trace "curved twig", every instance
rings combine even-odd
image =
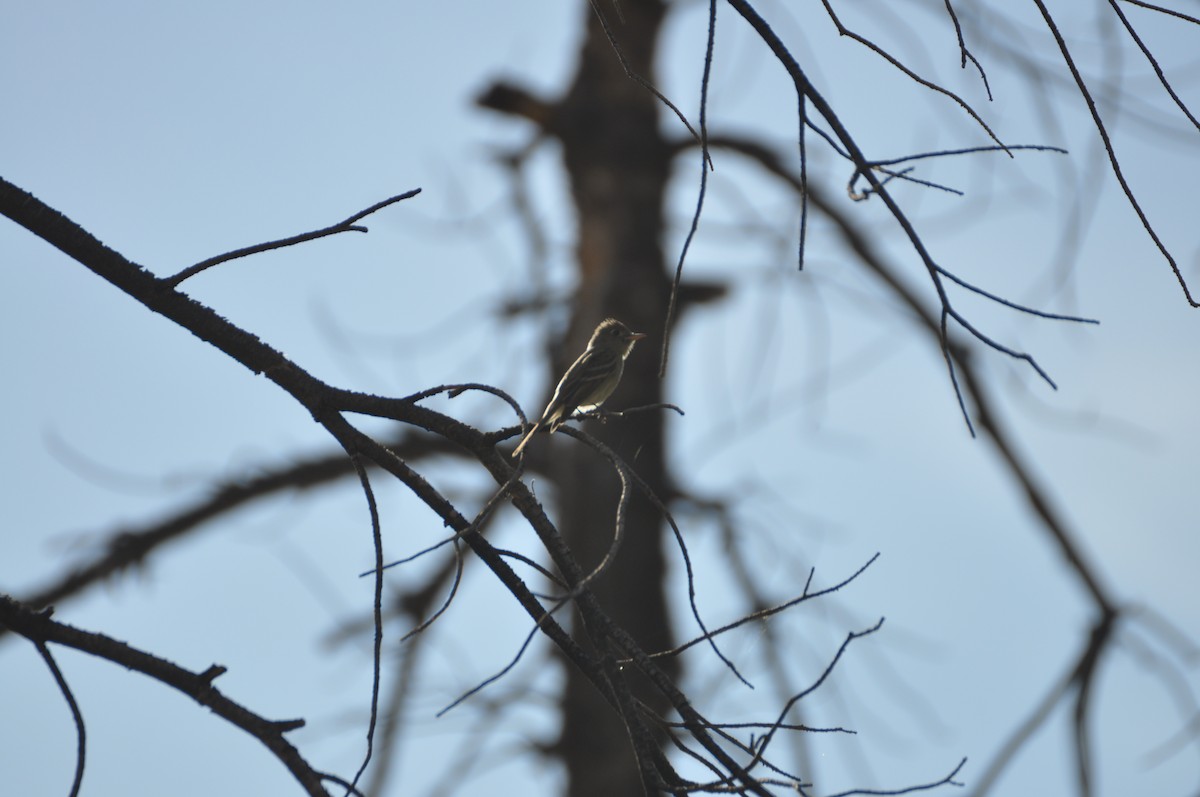
[[[693,617],[703,632],[703,636],[722,663],[747,687],[753,688],[752,684],[745,678],[731,660],[720,650],[702,618],[697,605],[694,574],[690,556],[680,530],[671,512],[641,477],[610,448],[595,438],[580,430],[562,426],[570,436],[576,437],[604,455],[617,470],[622,482],[622,498],[626,478],[631,479],[639,488],[642,493],[660,513],[667,522],[673,533],[684,563],[688,590],[689,603]],[[616,541],[614,545],[602,566],[615,553]],[[598,567],[593,576],[602,568]]]
[[[404,634],[398,641],[401,645],[427,629],[448,610],[458,592],[462,580],[464,561],[459,543],[454,540],[455,570],[450,589],[446,597],[440,607],[426,619]]]
[[[498,681],[508,673],[517,665],[527,649],[541,629],[541,623],[536,621],[520,646],[517,652],[509,662],[497,672],[478,683],[457,697],[437,712],[435,716],[439,718],[481,691],[489,685]],[[558,608],[567,603],[565,599],[546,612],[547,618]]]
[[[701,93],[699,107],[699,145],[701,150],[700,179],[695,208],[689,229],[681,248],[672,280],[665,317],[658,376],[661,380],[666,375],[673,324],[684,263],[697,231],[707,191],[708,172],[712,165],[708,149],[707,136],[707,111],[716,26],[717,0],[709,0],[709,11],[704,65],[701,80]]]
[[[382,606],[383,574],[382,570],[383,552],[382,535],[378,508],[368,475],[357,450],[340,440],[345,445],[359,480],[369,510],[373,544],[376,565],[372,607],[374,626],[372,661],[373,666],[369,721],[366,737],[367,746],[363,760],[347,790],[347,797],[353,792],[372,758],[375,732],[378,722],[378,710],[382,662],[383,623]]]
[[[34,638],[33,644],[51,672],[70,710],[76,729],[77,740],[76,763],[74,775],[69,797],[77,797],[81,788],[86,758],[86,731],[81,711],[69,685],[44,640]]]

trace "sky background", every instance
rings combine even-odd
[[[562,315],[511,323],[497,317],[500,302],[531,298],[531,249],[506,205],[509,186],[494,157],[527,141],[529,129],[475,108],[472,99],[499,77],[551,95],[569,80],[585,10],[580,3],[517,3],[10,4],[0,18],[0,172],[155,274],[168,275],[216,253],[328,225],[384,198],[420,186],[423,194],[366,219],[369,235],[344,235],[225,264],[183,283],[184,290],[334,385],[396,396],[465,380],[496,384],[535,413],[547,379],[535,355]],[[668,393],[688,414],[672,422],[671,457],[694,495],[727,499],[765,590],[781,601],[799,592],[812,567],[818,587],[842,580],[878,552],[881,557],[848,590],[780,618],[775,626],[800,688],[819,674],[845,634],[887,619],[805,706],[805,720],[859,731],[812,740],[819,793],[936,781],[966,755],[968,786],[1086,642],[1089,605],[986,442],[968,437],[940,356],[910,317],[840,250],[828,225],[814,217],[805,271],[795,270],[795,203],[783,188],[734,156],[718,153],[704,224],[686,273],[729,283],[729,301],[688,315],[675,338]],[[1150,607],[1194,641],[1200,639],[1195,506],[1199,321],[1113,181],[1082,106],[1051,79],[1030,88],[1005,70],[1002,50],[979,45],[995,101],[959,59],[939,3],[847,3],[844,21],[882,39],[914,68],[963,93],[1006,142],[1062,145],[1072,154],[985,155],[923,163],[918,176],[967,191],[966,197],[896,184],[941,265],[1013,300],[1099,319],[1099,327],[1035,319],[958,292],[954,302],[992,337],[1036,356],[1060,387],[1053,392],[1021,363],[983,349],[976,355],[1020,452],[1123,607]],[[0,222],[1,484],[0,592],[28,596],[121,529],[142,527],[226,483],[331,447],[326,435],[285,395],[9,222]],[[165,551],[149,566],[59,606],[57,619],[110,635],[196,671],[220,662],[223,693],[270,719],[305,718],[309,725],[289,737],[317,768],[352,775],[363,752],[370,679],[368,636],[335,647],[330,632],[370,609],[371,534],[361,491],[349,486],[266,502]],[[88,722],[87,794],[277,794],[297,791],[282,767],[253,741],[165,687],[79,653],[54,651]],[[865,149],[877,158],[988,142],[950,102],[918,88],[835,31],[819,7],[763,6]],[[514,656],[529,622],[482,568],[468,566],[466,583],[427,654],[393,793],[425,794],[454,766],[461,732],[480,720],[482,705],[433,714]],[[1200,780],[1198,749],[1169,747],[1184,722],[1150,663],[1171,651],[1147,624],[1133,622],[1103,665],[1095,696],[1098,794],[1196,794]],[[1133,187],[1194,287],[1200,289],[1195,186],[1200,175],[1200,137],[1179,123],[1143,61],[1104,48],[1104,28],[1078,28],[1081,62],[1120,75],[1135,104],[1123,112],[1114,140]],[[69,713],[33,647],[10,636],[0,641],[0,770],[13,794],[65,794],[70,785],[75,741]],[[792,152],[796,109],[787,78],[730,10],[722,6],[709,130],[755,134]],[[531,689],[524,706],[457,771],[462,792],[552,794],[562,775],[515,756],[557,729],[546,705],[559,677],[539,650],[525,658],[512,680]],[[530,165],[535,208],[549,241],[544,274],[556,291],[570,290],[573,224],[555,149],[546,147]],[[745,611],[712,518],[680,508],[706,619],[715,626]],[[703,52],[704,6],[686,3],[668,25],[658,85],[694,120]],[[998,787],[998,794],[1063,793],[1075,782],[1066,750],[1070,715],[1061,709]],[[1123,6],[1192,108],[1200,106],[1200,29]],[[402,491],[377,478],[388,556],[403,556],[441,538],[441,522]],[[701,652],[686,684],[714,717],[764,716],[779,696],[748,692]],[[840,201],[928,301],[933,292],[880,203]],[[674,259],[694,205],[698,162],[679,161],[665,250]],[[430,405],[488,429],[513,422],[495,401],[469,396]],[[428,465],[433,483],[471,507],[480,479],[447,463]],[[1052,61],[1052,43],[1025,9],[1013,11],[1012,29],[1029,36],[1023,56]],[[812,175],[838,195],[850,172],[812,140]],[[1081,200],[1096,212],[1077,240],[1062,244],[1067,212]],[[534,551],[529,530],[509,522],[495,529],[498,546]],[[761,632],[731,634],[726,651],[754,662]],[[688,635],[685,582],[673,573],[681,637]],[[391,576],[415,584],[432,559]],[[1045,90],[1058,123],[1047,125],[1036,94]]]

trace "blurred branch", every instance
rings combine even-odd
[[[73,568],[52,584],[23,599],[29,605],[40,608],[52,605],[79,594],[86,589],[131,567],[144,565],[149,557],[168,543],[179,539],[210,521],[227,515],[246,504],[290,490],[302,489],[343,478],[354,471],[343,453],[335,456],[322,456],[241,482],[222,486],[213,494],[187,507],[175,510],[167,517],[140,527],[119,529],[110,533],[103,544],[103,551],[90,562]]]
[[[214,493],[153,522],[110,532],[103,544],[103,550],[89,562],[72,568],[53,583],[22,599],[25,604],[40,608],[59,603],[133,566],[144,566],[150,557],[166,544],[177,540],[207,524],[255,501],[273,497],[288,491],[303,490],[339,481],[354,473],[354,467],[342,451],[332,453],[322,453],[266,471],[255,477],[221,486]],[[406,429],[384,443],[386,447],[410,457],[423,457],[438,453],[452,453],[460,451],[439,438],[414,435]]]

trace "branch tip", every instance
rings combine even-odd
[[[217,678],[227,672],[227,668],[218,664],[212,664],[204,671],[197,676],[202,681],[210,685]]]

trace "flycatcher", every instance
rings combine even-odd
[[[621,378],[625,360],[638,340],[645,338],[645,334],[632,332],[620,321],[610,318],[601,322],[593,332],[585,352],[576,359],[559,382],[549,403],[541,417],[523,438],[513,451],[513,456],[518,455],[539,428],[546,427],[552,433],[577,411],[587,411],[595,409],[613,393]]]

